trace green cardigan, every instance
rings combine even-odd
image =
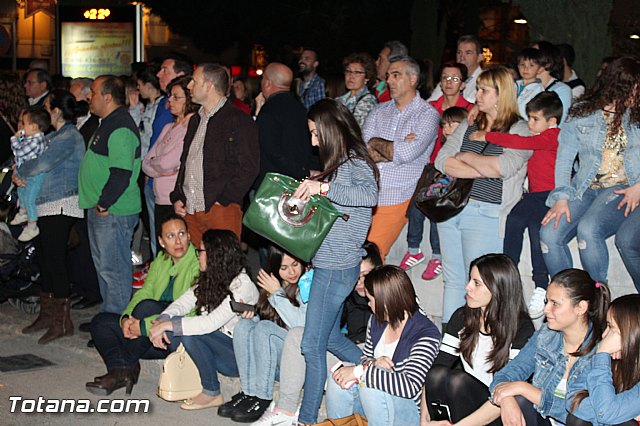
[[[151,264],[144,285],[133,296],[127,307],[123,312],[120,320],[126,316],[131,316],[132,312],[139,302],[149,299],[159,301],[168,285],[171,277],[175,276],[173,287],[173,300],[176,300],[194,284],[199,275],[199,261],[194,246],[190,244],[184,257],[174,264],[170,256],[164,253],[160,254]],[[158,315],[153,315],[148,317],[144,318],[145,325],[144,329],[149,330],[152,326],[151,321],[155,319]]]

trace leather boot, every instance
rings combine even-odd
[[[52,315],[53,293],[40,292],[40,311],[38,316],[36,320],[30,325],[22,329],[22,334],[31,334],[41,330],[47,329],[51,325]]]
[[[133,386],[137,383],[140,371],[140,364],[136,363],[133,367],[119,367],[111,369],[106,375],[99,377],[100,381],[88,382],[86,384],[86,390],[94,394],[104,396],[108,396],[116,390],[125,387],[125,394],[130,396]]]
[[[70,299],[66,298],[53,298],[53,309],[52,322],[48,330],[38,341],[39,344],[46,344],[61,337],[73,335],[73,326],[70,315]]]

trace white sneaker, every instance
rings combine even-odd
[[[536,287],[533,292],[528,307],[529,314],[532,319],[538,319],[544,315],[544,310],[546,294],[546,289],[540,287]]]
[[[23,224],[28,221],[28,218],[26,210],[25,211],[21,210],[19,210],[16,214],[13,219],[10,223],[10,225],[19,225]]]
[[[36,226],[28,226],[23,229],[22,233],[18,236],[18,240],[21,242],[27,242],[38,236],[40,232],[38,227]]]
[[[295,426],[297,422],[297,415],[292,416],[287,414],[281,410],[275,408],[275,404],[273,401],[268,410],[264,413],[260,419],[250,425],[253,426]]]
[[[144,264],[144,259],[142,253],[138,252],[136,252],[132,250],[131,253],[132,266],[140,266]]]

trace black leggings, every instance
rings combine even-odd
[[[40,229],[40,235],[35,241],[41,275],[41,288],[43,292],[49,292],[54,293],[54,298],[65,298],[69,297],[70,287],[66,266],[67,250],[67,244],[69,237],[70,230],[77,219],[72,217],[61,215],[43,216],[38,219],[38,226]]]
[[[543,418],[530,401],[525,398],[521,396],[515,396],[516,400],[521,410],[527,426],[551,426],[551,421],[547,418]]]
[[[443,366],[434,366],[430,370],[427,376],[425,385],[428,404],[435,401],[439,401],[449,406],[451,417],[451,421],[457,422],[469,415],[485,403],[486,403],[489,397],[489,392],[486,385],[471,375],[462,370],[451,369]],[[489,424],[492,426],[502,425],[500,418]]]
[[[592,426],[592,423],[580,419],[576,417],[572,414],[569,414],[567,418],[566,426]],[[637,426],[638,424],[634,419],[615,425],[617,426]]]

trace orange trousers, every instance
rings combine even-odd
[[[377,245],[381,255],[383,262],[391,247],[396,240],[408,220],[406,214],[411,199],[403,203],[389,206],[376,206],[373,211],[372,223],[368,234],[367,239]]]
[[[242,212],[239,204],[231,203],[226,206],[215,204],[206,212],[197,212],[193,214],[188,214],[184,217],[187,224],[192,243],[198,248],[202,240],[202,236],[208,229],[226,229],[234,232],[240,240],[242,225]]]

